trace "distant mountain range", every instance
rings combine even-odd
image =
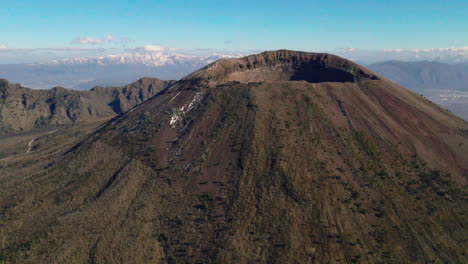
[[[172,65],[184,65],[195,66],[201,63],[208,64],[220,58],[233,58],[238,56],[214,53],[214,54],[207,56],[193,56],[181,54],[168,54],[160,52],[152,53],[133,54],[135,53],[102,56],[95,58],[77,58],[58,60],[51,61],[47,63],[35,64],[36,65],[81,65],[86,64],[109,65],[143,65],[153,67],[158,67]]]
[[[368,68],[395,82],[416,92],[427,90],[449,90],[468,91],[468,64],[464,63],[454,64],[450,64],[438,62],[424,61],[414,62],[392,61],[388,61],[369,65]]]
[[[58,86],[83,90],[88,90],[97,85],[104,86],[110,86],[123,85],[145,76],[154,77],[167,80],[179,79],[188,74],[220,58],[230,58],[238,56],[214,53],[208,56],[192,56],[180,54],[166,54],[162,52],[156,52],[154,53],[130,54],[111,55],[94,58],[77,58],[51,61],[47,63],[33,64],[0,64],[0,78],[8,79],[11,82],[20,83],[28,87],[47,89],[51,87]]]

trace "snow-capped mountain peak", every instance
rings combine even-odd
[[[194,56],[182,54],[170,54],[162,52],[154,52],[152,53],[130,53],[111,55],[101,56],[93,58],[74,58],[50,61],[44,64],[55,65],[61,64],[66,65],[88,64],[109,65],[129,64],[132,65],[142,65],[156,67],[172,65],[181,65],[179,64],[198,66],[207,64],[221,58],[235,58],[243,55],[232,55],[228,54],[214,53],[208,56]]]

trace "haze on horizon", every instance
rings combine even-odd
[[[134,1],[0,0],[0,263],[147,263],[166,264],[189,263],[257,263],[261,264],[304,263],[442,263],[467,264],[468,210],[468,63],[468,0],[371,1],[367,0],[180,1],[138,0]]]
[[[468,62],[468,35],[463,33],[468,27],[468,2],[455,0],[449,1],[394,1],[387,3],[376,1],[247,1],[197,1],[189,2],[167,1],[135,1],[130,5],[125,1],[57,1],[53,0],[39,1],[8,1],[1,1],[0,14],[0,64],[37,63],[74,58],[92,58],[116,54],[135,54],[156,53],[169,55],[180,54],[196,56],[206,56],[214,54],[233,55],[244,55],[267,50],[286,49],[333,53],[359,62],[366,63],[388,60],[431,60],[447,62]]]

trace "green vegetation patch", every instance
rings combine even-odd
[[[371,157],[375,157],[379,154],[377,146],[374,143],[370,141],[369,137],[363,132],[362,132],[359,131],[354,134],[355,139],[359,144],[364,152],[369,156]]]
[[[29,241],[22,243],[9,247],[0,250],[0,264],[12,262],[16,263],[19,260],[23,258],[27,255],[29,251],[31,251],[34,246],[34,242],[32,241]]]
[[[449,195],[455,198],[464,198],[463,190],[457,187],[456,183],[451,180],[451,175],[436,169],[432,170],[421,172],[419,174],[420,179],[423,184],[433,189],[437,195],[444,196]]]
[[[48,123],[48,119],[46,117],[42,116],[40,117],[35,120],[34,127],[37,128],[45,127]]]

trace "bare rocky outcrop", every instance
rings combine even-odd
[[[171,84],[171,81],[164,81],[153,78],[143,78],[133,83],[125,86],[117,87],[96,87],[89,91],[68,90],[62,87],[55,87],[49,90],[36,90],[23,87],[18,84],[11,84],[6,80],[0,80],[0,132],[5,132],[23,130],[48,126],[71,124],[79,121],[99,119],[122,113],[143,102]]]

